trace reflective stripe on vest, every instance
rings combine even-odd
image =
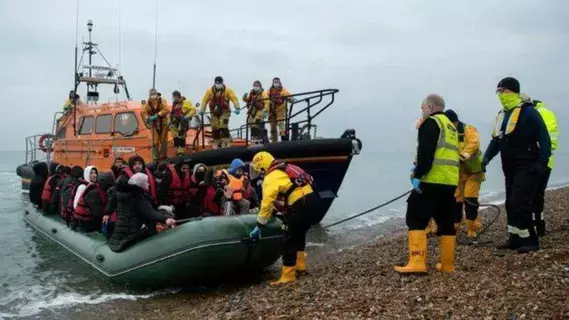
[[[548,163],[548,167],[553,170],[554,162],[553,151],[557,149],[558,139],[557,121],[554,113],[550,110],[546,108],[542,102],[538,102],[535,107],[535,108],[541,116],[546,126],[551,142],[551,149],[552,153],[549,159]]]
[[[171,181],[168,192],[168,196],[167,203],[176,204],[185,203],[183,202],[189,201],[190,191],[190,183],[191,185],[189,174],[185,171],[183,182],[180,178],[176,170],[174,165],[168,165],[168,168],[171,174]]]
[[[480,149],[478,149],[477,153],[469,158],[469,159],[463,162],[462,167],[466,173],[478,173],[482,171],[482,161],[483,157],[482,153]],[[466,137],[465,133],[469,128],[473,128],[475,130],[471,125],[463,124],[464,132],[459,131],[459,154],[462,154],[462,151],[468,142],[463,140],[467,138]]]
[[[443,114],[438,114],[430,117],[438,124],[440,132],[432,166],[428,173],[422,177],[421,181],[427,183],[450,185],[457,186],[459,181],[459,164],[458,141],[458,134],[456,129],[450,120]]]
[[[492,138],[500,138],[505,135],[509,135],[514,131],[520,116],[521,109],[521,105],[516,107],[512,110],[507,123],[505,132],[502,131],[502,127],[504,119],[505,113],[503,109],[498,113],[495,119],[494,126],[492,133]]]

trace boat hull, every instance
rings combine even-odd
[[[71,230],[56,216],[47,216],[30,207],[24,214],[25,221],[44,236],[57,243],[96,271],[99,276],[111,282],[133,288],[137,287],[152,288],[186,284],[193,284],[225,277],[232,273],[236,274],[261,270],[279,260],[282,241],[280,223],[276,220],[271,221],[263,231],[263,236],[258,242],[243,241],[256,224],[256,215],[248,215],[224,217],[208,217],[185,223],[146,239],[119,253],[110,250],[105,236],[99,233],[85,233]]]

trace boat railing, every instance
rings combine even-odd
[[[335,94],[340,91],[337,89],[325,89],[313,91],[293,94],[281,97],[287,101],[287,113],[285,119],[285,130],[290,140],[312,139],[315,135],[317,127],[312,121],[325,110],[331,106],[335,100]],[[265,124],[274,122],[264,118],[262,121],[250,124],[246,123],[236,128],[230,130],[231,136],[245,140],[246,146],[250,145],[250,128],[259,126],[264,129]],[[205,115],[201,115],[201,126],[193,142],[194,150],[199,143],[203,148],[205,145],[205,135],[200,133],[204,131],[204,127],[212,126],[205,123],[204,119]],[[247,118],[250,117],[250,111],[255,107],[249,103],[244,107],[248,109]],[[255,100],[255,102],[263,102],[269,100],[271,104],[273,99],[269,98]],[[264,136],[266,141],[266,133],[262,133]],[[300,117],[306,115],[304,119]]]
[[[49,165],[51,158],[52,147],[53,140],[51,140],[52,135],[48,134],[36,134],[38,135],[29,136],[25,138],[26,149],[25,162],[27,164],[38,161],[46,161]],[[44,137],[45,137],[43,142],[47,147],[44,152],[41,148],[40,141]],[[38,159],[38,151],[42,152],[45,156]]]

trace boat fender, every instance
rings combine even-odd
[[[57,229],[53,228],[52,227],[51,231],[53,234],[57,233]]]
[[[105,258],[102,254],[97,254],[95,257],[98,262],[104,262]]]

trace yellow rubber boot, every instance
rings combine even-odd
[[[474,220],[468,220],[466,221],[467,229],[467,237],[470,238],[476,238],[478,229],[476,227],[476,221]]]
[[[458,222],[460,223],[454,223],[455,230],[456,232],[456,236],[458,236],[462,230],[462,222]]]
[[[426,230],[425,229],[427,235],[433,234],[434,236],[437,232],[437,225],[433,218],[431,218],[427,227]]]
[[[442,272],[455,272],[455,264],[454,266],[455,258],[456,236],[440,236],[440,249],[441,263],[436,263],[436,270]]]
[[[270,283],[272,286],[290,283],[296,281],[296,269],[294,266],[292,267],[283,266],[282,269],[281,277],[276,281]]]
[[[299,251],[295,254],[297,254],[296,265],[296,271],[297,271],[301,274],[306,273],[306,256],[307,256],[306,252],[303,251]]]
[[[426,261],[427,245],[427,238],[425,230],[412,230],[408,232],[409,261],[407,265],[403,266],[395,266],[394,269],[396,272],[403,273],[426,273],[427,271]]]
[[[482,229],[482,225],[480,217],[480,215],[478,215],[474,221],[474,227],[476,231],[477,232],[478,232]]]

